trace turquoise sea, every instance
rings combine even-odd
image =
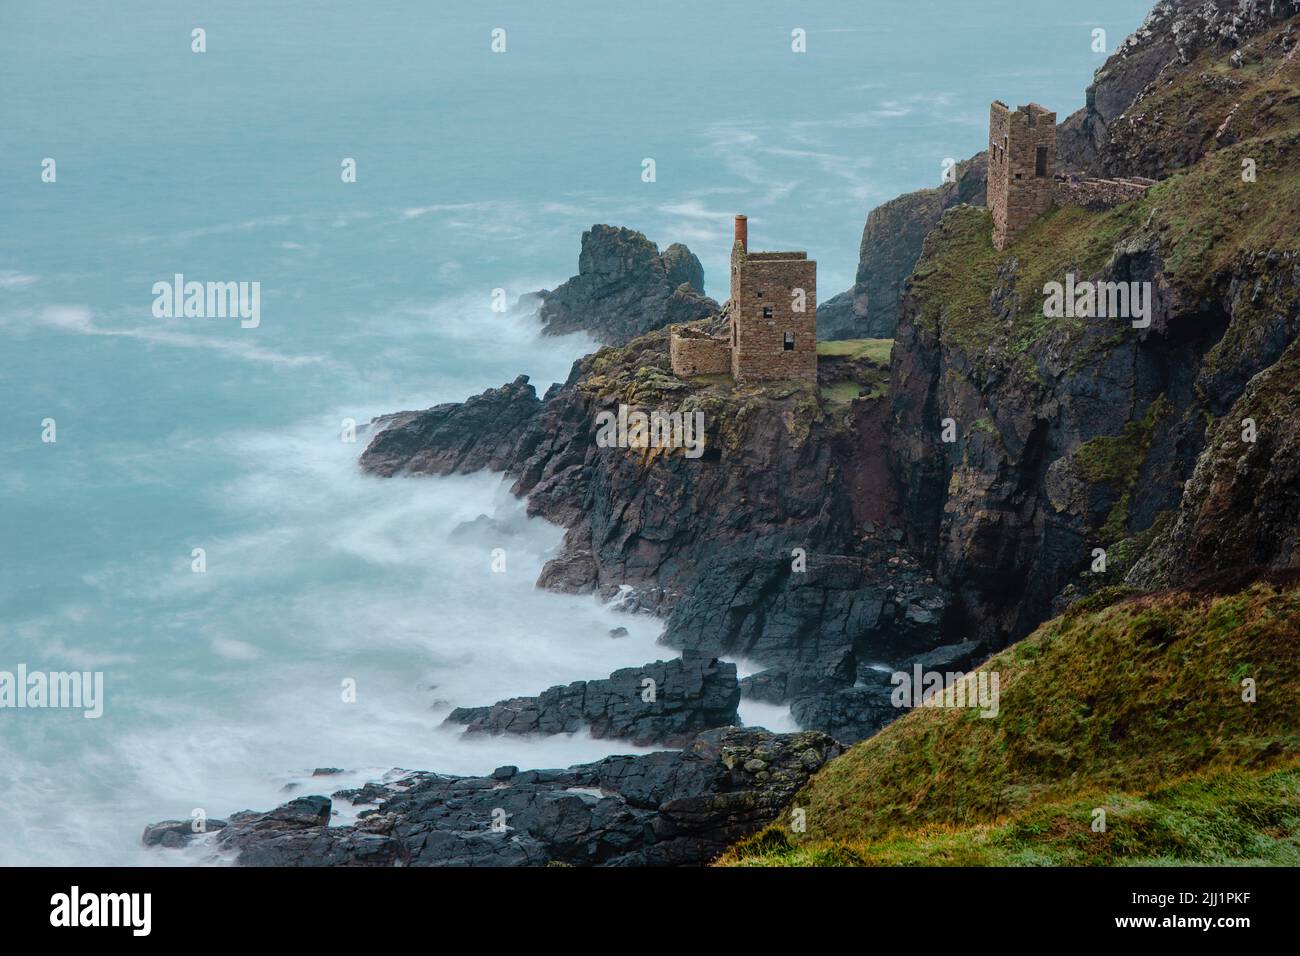
[[[0,709],[0,864],[204,863],[204,852],[148,853],[137,842],[145,822],[274,806],[290,793],[321,792],[313,767],[345,767],[325,791],[400,767],[476,773],[503,764],[558,766],[627,748],[582,737],[466,744],[437,726],[450,706],[483,703],[662,657],[655,620],[620,615],[588,598],[538,593],[532,584],[561,530],[526,517],[499,477],[379,480],[360,475],[342,421],[463,398],[526,371],[541,391],[593,345],[582,336],[542,339],[526,311],[493,312],[491,295],[554,287],[575,271],[580,233],[596,221],[635,227],[663,246],[682,240],[703,260],[709,293],[722,298],[732,215],[747,212],[755,247],[805,249],[818,261],[823,298],[850,286],[867,211],[901,192],[939,183],[945,158],[964,159],[984,146],[989,99],[1075,110],[1102,55],[1092,50],[1094,28],[1105,28],[1109,51],[1140,23],[1150,0],[1096,0],[1082,16],[1070,0],[653,3],[313,2],[0,2],[0,670],[102,671],[105,712]],[[178,273],[194,280],[260,282],[261,324],[251,329],[230,318],[155,318],[151,286]],[[494,540],[454,530],[482,513],[502,522]],[[489,550],[508,553],[507,573],[491,572]],[[748,710],[748,719],[781,723],[784,713]],[[793,29],[806,31],[807,53],[791,52]],[[206,53],[192,52],[193,29],[206,30]],[[505,29],[505,53],[491,52],[493,29]],[[344,159],[356,160],[357,182],[342,182]],[[655,160],[655,182],[642,182],[643,159]],[[55,182],[41,180],[45,159],[55,160]]]

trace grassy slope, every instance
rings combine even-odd
[[[819,355],[836,356],[845,356],[853,358],[866,357],[877,363],[888,365],[893,343],[893,339],[857,339],[855,340],[841,340],[817,342],[817,351]]]
[[[893,344],[893,339],[859,339],[818,342],[817,351],[821,360],[819,378],[822,382],[820,393],[823,400],[832,403],[848,403],[861,397],[876,398],[887,393],[889,376],[889,360]]]
[[[731,852],[729,866],[846,866],[1189,865],[1300,865],[1300,769],[1294,766],[1271,772],[1208,773],[1140,794],[1112,791],[1070,801],[1048,803],[995,824],[960,827],[936,825],[875,841],[825,841],[796,845],[779,829],[771,828]],[[1094,832],[1091,826],[1097,807],[1106,811],[1106,831]]]
[[[1136,597],[1097,611],[1085,604],[994,657],[981,668],[1000,674],[1001,709],[997,718],[983,719],[972,709],[926,708],[913,711],[824,768],[791,804],[806,811],[807,831],[796,835],[774,827],[734,849],[727,863],[1111,863],[1162,860],[1295,862],[1300,831],[1300,586],[1260,583],[1232,596],[1182,592]],[[1107,807],[1108,830],[1092,833],[1092,810]],[[1256,680],[1257,702],[1242,701],[1242,679]]]

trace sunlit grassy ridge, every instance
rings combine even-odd
[[[1155,859],[1294,859],[1300,756],[1300,586],[1260,582],[1235,595],[1177,592],[1133,598],[1099,610],[1082,609],[1044,624],[1034,634],[990,659],[982,668],[999,672],[1000,715],[986,720],[975,709],[927,708],[915,710],[826,766],[791,803],[806,813],[806,833],[776,828],[735,849],[728,862],[1003,862],[1111,863]],[[1092,810],[1109,807],[1106,833],[1092,832]],[[1236,820],[1251,833],[1222,830],[1227,820]],[[1247,678],[1254,682],[1255,702],[1243,700]]]

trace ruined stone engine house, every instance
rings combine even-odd
[[[730,296],[726,309],[729,322],[728,337],[716,336],[689,326],[674,326],[670,333],[671,366],[675,375],[682,378],[711,374],[728,374],[738,383],[778,380],[817,380],[816,292],[816,261],[808,260],[805,252],[749,252],[747,237],[747,217],[739,214],[735,219],[735,236],[731,253]]]
[[[1109,179],[1057,172],[1057,139],[1056,114],[1033,102],[1014,111],[999,100],[991,103],[989,127],[990,133],[986,203],[993,216],[993,246],[1002,251],[1040,217],[1054,207],[1075,204],[1094,210],[1105,209],[1140,197],[1156,181],[1139,177]]]

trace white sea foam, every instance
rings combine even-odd
[[[772,704],[743,698],[738,707],[739,718],[745,727],[761,727],[779,733],[794,732],[800,729],[793,717],[789,706]]]
[[[144,853],[137,836],[149,820],[272,806],[291,794],[336,789],[342,780],[304,777],[316,765],[344,766],[353,782],[398,765],[455,772],[589,760],[620,745],[582,737],[464,742],[437,724],[452,703],[478,704],[670,655],[653,643],[659,623],[531,586],[560,531],[524,517],[497,476],[380,481],[357,473],[354,446],[338,441],[341,421],[457,400],[530,371],[539,393],[592,344],[587,339],[539,337],[527,308],[492,312],[492,289],[504,287],[508,301],[571,275],[582,231],[596,221],[635,227],[660,244],[690,241],[716,297],[726,289],[729,211],[745,211],[765,248],[807,248],[827,292],[847,287],[866,210],[902,192],[938,183],[941,156],[968,156],[983,144],[988,92],[959,79],[986,61],[987,10],[953,4],[953,28],[931,36],[940,70],[919,76],[902,37],[920,6],[899,1],[846,49],[831,31],[862,19],[861,4],[831,3],[811,26],[820,91],[813,111],[802,88],[771,75],[758,101],[733,78],[759,32],[720,52],[712,26],[739,22],[726,11],[712,12],[711,28],[682,32],[673,16],[638,21],[636,43],[606,42],[627,24],[597,11],[565,25],[575,69],[557,71],[545,47],[524,42],[506,59],[518,82],[498,84],[502,62],[473,43],[444,43],[437,58],[421,55],[420,37],[474,35],[473,5],[407,5],[401,44],[385,19],[323,16],[306,23],[287,5],[230,0],[208,11],[212,35],[269,37],[271,43],[232,43],[200,71],[164,22],[93,3],[69,18],[54,4],[28,4],[23,41],[5,49],[13,77],[40,77],[40,94],[8,97],[6,135],[13,154],[41,158],[71,129],[56,185],[31,175],[0,177],[0,397],[9,425],[0,435],[0,666],[105,670],[104,718],[55,711],[7,713],[0,727],[6,790],[0,805],[0,863],[189,863],[209,851]],[[255,331],[155,320],[148,314],[152,281],[182,270],[262,281],[263,321]],[[1043,54],[1034,78],[1043,102],[1076,103],[1096,57],[1051,16],[1023,25],[1023,43]],[[590,83],[591,76],[633,76],[660,75],[650,140],[645,110],[626,110],[626,83]],[[494,532],[451,533],[481,513],[495,517],[507,541],[508,573],[489,578],[483,551]],[[517,35],[551,39],[553,10],[533,3],[515,11]],[[94,85],[48,64],[87,48],[98,50]],[[214,123],[210,109],[195,109],[195,83],[213,83],[235,124]],[[1099,0],[1098,18],[1137,25],[1128,0]],[[659,183],[638,183],[641,141],[659,158]],[[357,143],[359,181],[340,183],[336,162]],[[268,82],[267,63],[292,62],[294,83]],[[58,419],[58,444],[38,442],[44,418]],[[357,679],[357,703],[341,705],[339,681]],[[143,127],[125,102],[149,102],[153,121]],[[663,69],[723,56],[718,70]],[[192,548],[207,550],[207,573],[190,573]],[[752,723],[778,720],[746,701],[741,712]],[[448,107],[447,122],[428,122],[427,103]],[[629,627],[629,639],[608,640],[612,625]]]
[[[457,773],[486,772],[500,765],[563,766],[634,748],[580,734],[525,741],[506,738],[461,739],[455,730],[438,726],[452,706],[481,704],[675,654],[655,643],[661,624],[649,617],[621,615],[589,598],[549,594],[533,587],[541,565],[559,542],[560,529],[527,517],[498,475],[382,480],[362,474],[332,431],[311,423],[281,434],[228,440],[229,453],[244,460],[238,476],[215,492],[256,531],[207,542],[207,574],[178,574],[154,562],[139,569],[140,580],[113,582],[173,610],[147,655],[108,667],[107,735],[90,735],[40,716],[0,742],[0,752],[18,783],[0,815],[7,838],[0,847],[0,862],[177,863],[168,853],[142,851],[136,843],[142,824],[163,818],[188,818],[195,807],[216,818],[245,807],[268,808],[293,795],[331,791],[397,767]],[[484,513],[499,523],[508,572],[494,573],[483,541],[455,536],[456,527]],[[345,777],[302,778],[303,766],[339,766],[351,771]],[[342,702],[342,681],[355,680],[356,703]],[[607,631],[627,626],[629,637],[613,641]]]
[[[36,666],[95,659],[106,673],[105,716],[103,733],[89,733],[49,713],[6,719],[0,752],[13,786],[0,809],[0,863],[184,864],[216,861],[208,841],[185,852],[147,851],[138,843],[143,824],[166,818],[188,819],[197,807],[216,819],[243,808],[268,809],[293,796],[356,786],[395,767],[481,774],[501,765],[563,766],[637,748],[581,733],[539,739],[463,738],[440,724],[452,706],[481,704],[675,655],[655,642],[662,623],[650,617],[620,614],[587,596],[557,595],[534,587],[540,568],[559,545],[563,530],[527,515],[500,475],[381,479],[362,473],[355,460],[365,444],[340,441],[339,420],[464,397],[485,385],[479,360],[536,369],[539,391],[564,374],[584,338],[540,339],[530,312],[489,313],[487,298],[466,294],[426,308],[393,308],[366,330],[370,345],[405,342],[412,363],[449,328],[467,362],[420,389],[404,374],[386,393],[348,376],[335,399],[346,403],[283,428],[178,435],[164,444],[112,445],[101,465],[84,462],[67,480],[178,489],[206,519],[193,527],[148,530],[173,545],[117,557],[78,576],[88,595],[40,615],[4,623],[7,649]],[[203,463],[202,480],[190,486],[181,475],[197,455]],[[191,573],[192,547],[205,549],[206,572]],[[506,573],[491,570],[494,547],[506,550]],[[311,778],[315,766],[342,767],[344,775]],[[344,681],[355,682],[356,702],[342,701]],[[608,632],[619,625],[631,633],[615,641]],[[469,533],[457,530],[484,515]]]

